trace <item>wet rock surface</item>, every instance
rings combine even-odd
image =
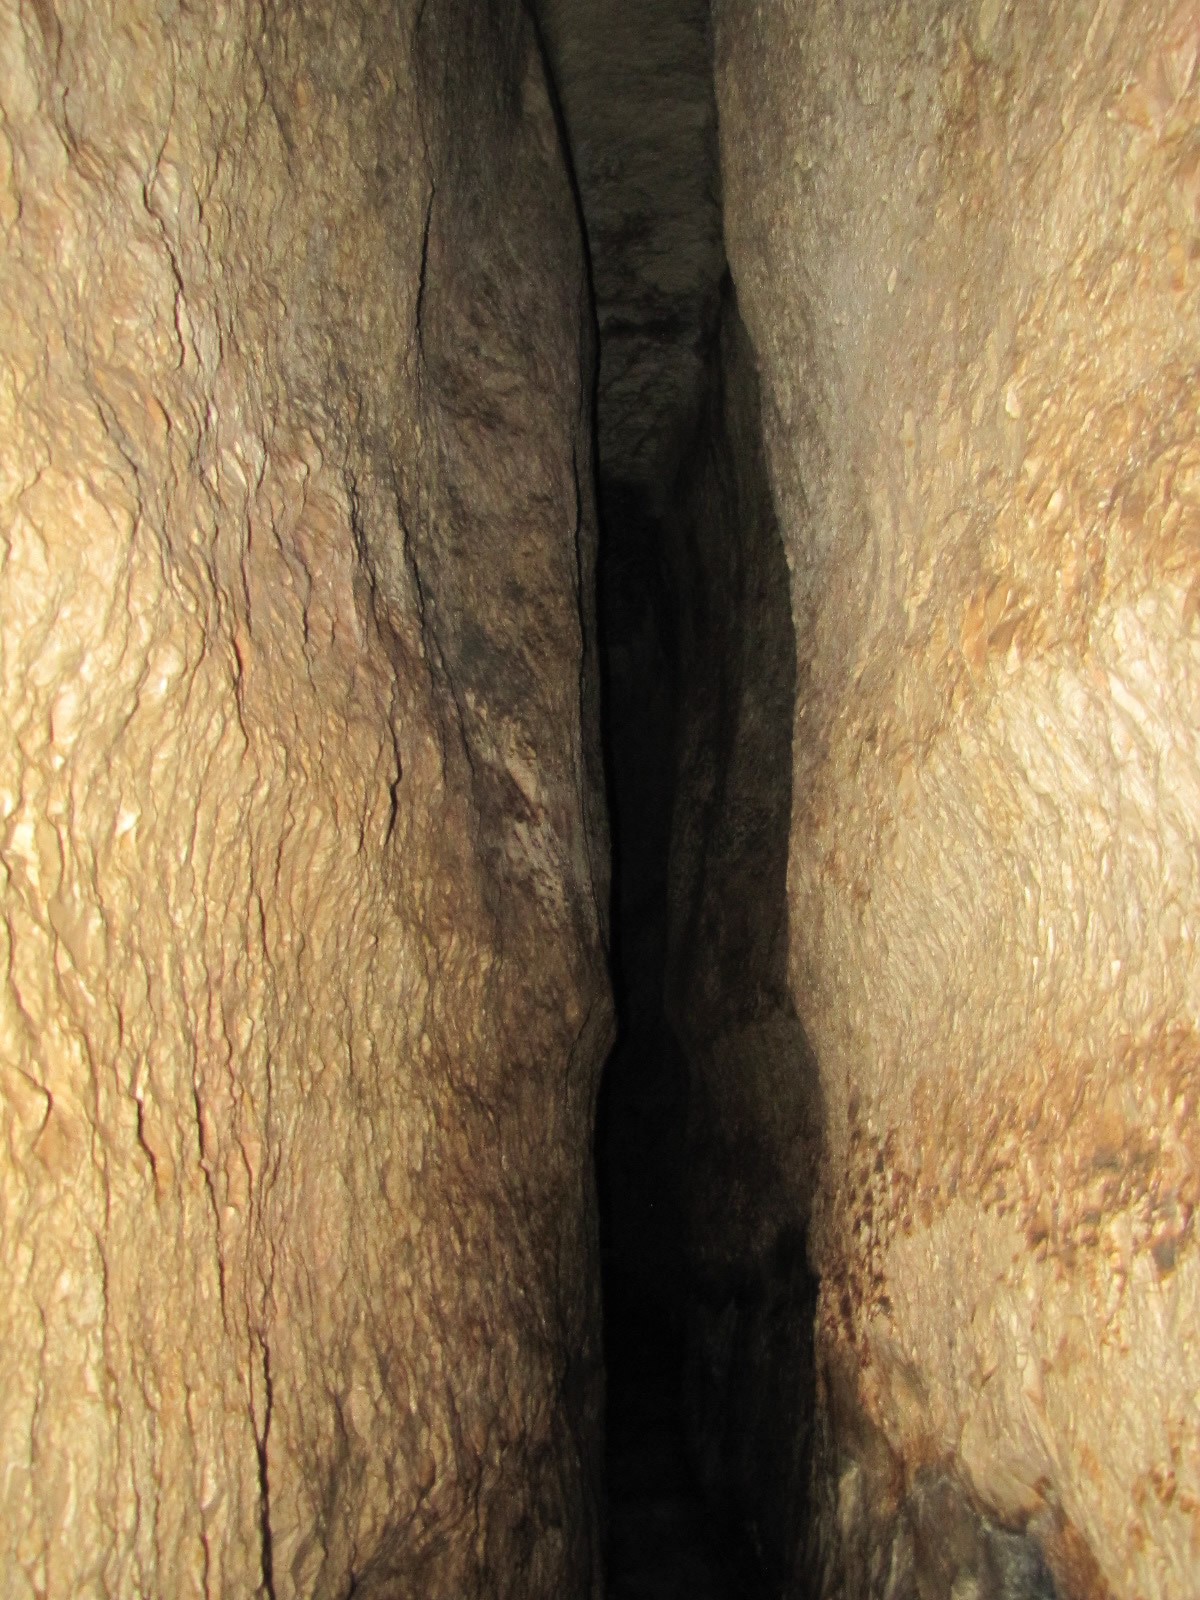
[[[3,1075],[0,1587],[5,1595],[553,1596],[596,1592],[600,1341],[589,1129],[611,1014],[600,939],[607,889],[591,631],[590,334],[578,223],[533,34],[518,5],[202,7],[1,4],[0,512],[0,1071]]]

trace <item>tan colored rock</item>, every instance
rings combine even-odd
[[[23,1596],[559,1595],[594,1592],[593,1479],[597,1371],[588,1128],[610,1014],[597,934],[605,890],[587,617],[592,553],[585,283],[572,201],[531,33],[517,5],[199,7],[6,0],[0,6],[0,502],[0,1039],[4,1148],[0,1163],[0,1594]]]
[[[1200,20],[1183,4],[951,3],[718,3],[717,74],[729,259],[763,380],[766,452],[789,564],[798,662],[788,894],[791,992],[816,1059],[826,1132],[810,1249],[820,1277],[817,1543],[826,1594],[1034,1593],[1052,1577],[1060,1595],[1189,1596],[1200,1572],[1200,1298],[1196,936],[1200,813],[1200,638],[1197,634],[1200,78]]]

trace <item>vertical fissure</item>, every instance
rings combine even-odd
[[[708,0],[540,0],[535,7],[573,164],[588,242],[599,344],[596,429],[600,540],[597,585],[603,735],[613,852],[611,962],[620,1031],[602,1079],[594,1146],[601,1221],[606,1366],[609,1595],[766,1593],[794,1560],[794,1499],[805,1495],[812,1384],[811,1338],[799,1339],[781,1362],[782,1324],[813,1315],[802,1222],[782,1150],[759,1139],[745,1098],[766,1057],[808,1058],[785,993],[785,893],[794,661],[787,574],[762,458],[755,373],[724,257]],[[806,1160],[812,1151],[802,1090],[785,1106],[779,1131]]]

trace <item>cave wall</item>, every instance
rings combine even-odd
[[[1200,1537],[1200,1267],[1192,1223],[1199,1181],[1196,914],[1200,809],[1197,377],[1200,228],[1200,27],[1193,7],[1161,3],[716,0],[716,63],[727,251],[761,381],[766,462],[789,571],[797,667],[786,907],[788,988],[810,1052],[794,1055],[822,1129],[808,1250],[819,1277],[814,1521],[807,1562],[821,1593],[1181,1596],[1193,1592]],[[776,1204],[776,1226],[807,1215],[803,1185]],[[773,1149],[770,1096],[760,1096],[757,1140]],[[799,1558],[787,1593],[808,1593]]]
[[[590,318],[578,220],[531,25],[509,0],[267,7],[3,0],[0,6],[0,428],[0,917],[3,1122],[0,1329],[0,1590],[5,1595],[554,1595],[596,1593],[595,1464],[599,1386],[589,1125],[611,1014],[601,949],[606,847],[595,718]]]

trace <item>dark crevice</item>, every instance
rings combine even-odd
[[[273,1405],[273,1392],[269,1346],[264,1339],[262,1345],[263,1419],[261,1431],[256,1430],[256,1448],[259,1484],[259,1503],[262,1591],[267,1600],[275,1600],[274,1554],[269,1475],[269,1460],[268,1451]]]
[[[609,1503],[608,1593],[616,1600],[635,1595],[685,1595],[703,1600],[748,1593],[730,1529],[713,1520],[694,1467],[683,1403],[687,1340],[686,1141],[689,1070],[664,1011],[669,859],[678,700],[675,600],[665,567],[663,530],[635,489],[612,484],[602,493],[599,613],[613,856],[612,946],[619,1033],[602,1082],[596,1133],[597,1178],[600,1199],[607,1393],[606,1460]]]
[[[786,851],[795,655],[786,570],[762,463],[756,383],[722,249],[708,0],[532,0],[580,208],[599,345],[595,408],[600,537],[596,575],[603,739],[612,844],[611,959],[619,1032],[601,1083],[594,1140],[601,1234],[607,1403],[608,1594],[611,1600],[676,1596],[705,1600],[782,1594],[794,1568],[810,1449],[813,1289],[804,1252],[804,1221],[774,1175],[779,1156],[726,1126],[739,1114],[720,1086],[739,1065],[752,1075],[762,1064],[736,1040],[751,1022],[808,1065],[784,982]],[[792,1138],[801,1120],[792,1113],[780,1137]]]
[[[687,1014],[688,979],[671,968],[711,959],[718,987],[777,1029],[792,1029],[798,1071],[808,1063],[781,974],[786,920],[779,902],[785,873],[791,704],[794,685],[785,571],[768,500],[754,507],[730,466],[718,336],[709,350],[710,392],[671,497],[672,521],[660,520],[636,485],[603,485],[599,601],[605,736],[613,843],[613,971],[620,1033],[602,1082],[596,1137],[604,1278],[610,1600],[637,1596],[764,1597],[783,1593],[804,1560],[797,1544],[810,1467],[815,1287],[808,1269],[803,1227],[790,1222],[765,1150],[725,1147],[724,1115],[704,1084],[703,1019]],[[751,1259],[732,1259],[717,1212],[740,1210],[773,1218],[774,1243]],[[744,649],[739,638],[747,595],[774,616],[766,650]],[[696,524],[716,507],[719,553],[702,548],[715,531]]]

